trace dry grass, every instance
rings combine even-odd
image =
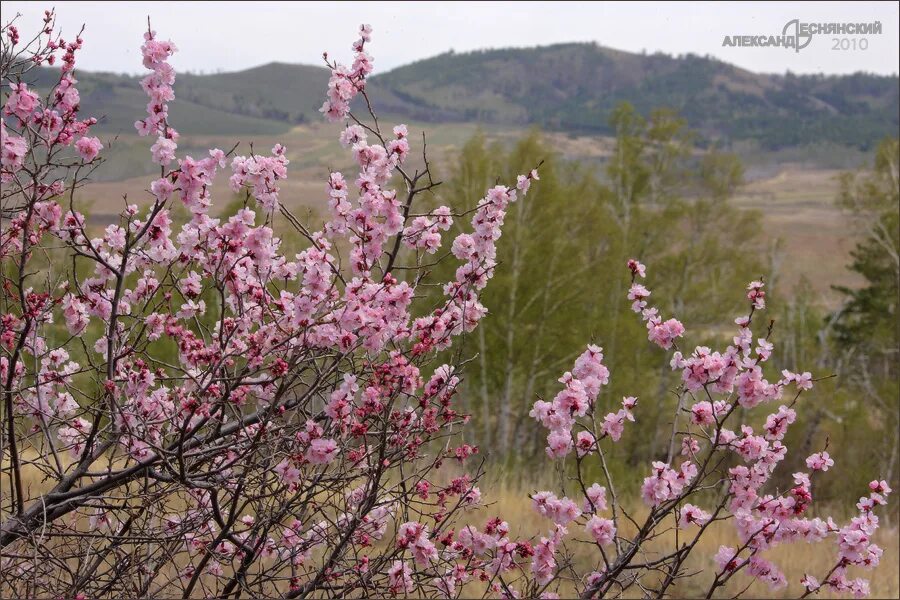
[[[553,489],[559,493],[558,486],[552,483],[557,477],[549,471],[534,471],[529,477],[521,474],[490,477],[480,484],[486,508],[465,513],[464,520],[480,528],[488,518],[499,515],[510,523],[512,537],[526,537],[549,531],[551,524],[532,509],[528,495],[539,489]],[[815,545],[797,544],[777,547],[763,554],[782,569],[789,582],[789,588],[772,592],[768,587],[742,575],[735,576],[723,590],[719,590],[718,597],[732,597],[746,588],[745,598],[789,598],[801,596],[803,590],[799,583],[805,572],[820,578],[834,566],[835,549],[832,539]],[[731,523],[723,522],[709,527],[686,565],[688,571],[704,571],[699,575],[683,580],[669,591],[676,597],[691,597],[704,596],[710,583],[714,566],[712,558],[720,545],[736,546],[736,538]],[[870,578],[872,598],[900,598],[900,575],[897,565],[900,560],[900,538],[896,524],[885,523],[874,539],[884,550],[881,567],[871,572],[858,571],[852,575]],[[572,552],[578,572],[585,573],[594,569],[598,559],[592,547],[578,544],[568,544],[567,549]],[[29,497],[34,498],[49,489],[48,483],[34,467],[25,466],[22,479]],[[647,553],[673,547],[674,531],[668,527],[666,532],[646,548]],[[624,505],[636,521],[641,522],[648,512],[639,501],[624,501]],[[24,453],[26,461],[34,458],[34,451]],[[570,497],[580,497],[576,492],[569,490]],[[820,510],[822,514],[830,514],[829,510]],[[623,529],[625,535],[633,533]],[[563,588],[563,593],[572,588]]]
[[[832,285],[855,287],[861,283],[861,278],[845,268],[850,261],[850,253],[860,235],[852,219],[834,203],[839,190],[836,170],[812,169],[788,166],[772,177],[750,182],[738,191],[735,200],[737,207],[760,210],[763,216],[763,237],[769,245],[780,239],[783,245],[776,260],[776,273],[768,274],[791,289],[805,276],[827,308],[836,308],[841,296],[832,289]]]
[[[789,582],[788,589],[772,591],[764,584],[759,583],[742,574],[735,576],[724,589],[717,592],[717,597],[732,597],[747,588],[743,598],[797,598],[805,591],[799,582],[806,572],[821,579],[834,565],[837,549],[830,539],[818,544],[796,544],[777,547],[763,554],[782,569]],[[483,495],[490,506],[487,510],[488,515],[502,515],[511,525],[512,534],[520,535],[549,530],[551,524],[532,509],[527,495],[539,489],[553,489],[542,476],[543,484],[528,485],[521,477],[509,477],[484,483],[481,487]],[[712,557],[721,545],[736,546],[737,538],[730,522],[720,522],[709,527],[686,564],[687,571],[703,570],[702,574],[684,580],[669,591],[675,596],[688,598],[705,596],[712,579],[712,573],[715,568]],[[881,566],[873,571],[856,570],[850,574],[870,579],[872,598],[900,598],[900,574],[897,567],[900,556],[900,538],[896,524],[882,526],[874,539],[884,550]],[[588,571],[597,558],[591,547],[568,545],[581,572]],[[637,522],[641,522],[648,512],[638,500],[624,502]],[[647,549],[650,553],[654,548],[673,548],[674,533],[671,529]],[[572,498],[578,495],[570,491]],[[827,598],[834,595],[822,594]]]

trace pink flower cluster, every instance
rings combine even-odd
[[[616,526],[613,520],[602,517],[597,513],[607,510],[606,489],[596,483],[585,489],[585,497],[582,510],[578,508],[578,504],[566,497],[560,498],[548,491],[540,491],[532,495],[532,505],[540,515],[552,521],[555,525],[550,537],[542,537],[535,547],[531,568],[532,575],[541,586],[555,579],[558,563],[556,557],[557,548],[569,532],[567,527],[570,523],[578,521],[583,515],[587,516],[583,523],[584,531],[597,546],[608,546],[616,541]]]
[[[53,66],[58,52],[63,52],[59,80],[51,87],[46,103],[21,80],[8,80],[10,88],[0,120],[0,183],[10,184],[24,165],[31,148],[44,147],[43,152],[55,152],[58,147],[73,146],[82,162],[93,162],[104,147],[99,139],[88,135],[91,127],[98,121],[94,118],[79,120],[78,115],[81,100],[74,74],[76,54],[82,47],[84,41],[79,37],[67,42],[60,37],[52,39],[54,12],[46,10],[43,31],[31,44],[45,35],[51,37],[43,43],[39,41],[33,63],[38,64],[47,63]],[[38,189],[38,201],[48,200],[62,191],[54,185]],[[18,33],[13,25],[4,25],[4,31],[13,47],[18,43]],[[79,163],[69,162],[62,156],[55,156],[56,166],[75,167]],[[23,186],[30,187],[32,182],[21,182]],[[57,179],[56,183],[61,187],[64,181]],[[17,60],[10,54],[10,62]]]
[[[155,31],[147,31],[144,35],[144,43],[141,48],[144,67],[153,71],[141,80],[141,86],[149,98],[146,117],[135,122],[135,128],[141,136],[156,135],[157,139],[151,149],[154,162],[165,167],[174,160],[178,137],[178,132],[168,124],[168,102],[174,100],[174,91],[175,71],[167,60],[178,50],[172,42],[157,40]]]
[[[664,349],[670,349],[677,338],[681,337],[685,330],[681,322],[673,318],[663,321],[657,309],[652,307],[648,308],[646,299],[652,294],[644,285],[634,283],[637,276],[646,277],[646,267],[635,259],[631,259],[628,263],[629,268],[632,272],[632,283],[627,296],[632,302],[632,310],[640,314],[645,322],[648,330],[648,339]]]
[[[451,227],[453,222],[449,207],[441,206],[436,209],[429,215],[422,215],[414,218],[411,225],[403,229],[403,242],[408,248],[423,250],[430,254],[434,254],[441,246],[441,230],[446,231]],[[457,255],[458,248],[453,254]]]
[[[287,166],[290,162],[286,157],[286,150],[281,144],[277,144],[272,148],[272,157],[267,157],[255,155],[250,157],[239,156],[234,158],[231,165],[233,173],[229,180],[232,191],[237,192],[243,187],[248,188],[251,194],[262,207],[269,211],[275,210],[278,205],[279,181],[287,178]]]
[[[338,63],[331,64],[331,75],[328,85],[327,98],[320,110],[329,121],[338,121],[347,117],[350,111],[350,103],[357,94],[365,89],[365,79],[373,71],[372,57],[365,52],[365,44],[370,41],[372,28],[368,25],[361,25],[359,30],[360,38],[353,44],[354,62],[349,69]]]
[[[672,469],[669,465],[656,460],[653,464],[653,474],[645,478],[641,487],[641,497],[647,505],[652,507],[679,498],[687,486],[693,482],[698,472],[697,466],[690,461],[684,461],[678,470]]]
[[[472,218],[473,234],[461,233],[452,244],[454,256],[466,262],[456,270],[456,280],[446,284],[443,291],[447,299],[445,304],[430,315],[417,319],[414,324],[414,332],[418,342],[413,350],[417,353],[444,349],[450,346],[451,337],[472,331],[487,311],[478,299],[478,292],[483,289],[493,275],[496,264],[496,243],[500,236],[508,205],[516,200],[516,190],[503,186],[495,186],[489,190],[487,196],[480,201]],[[529,181],[538,175],[534,169],[523,181]],[[527,188],[524,183],[519,182],[520,191]]]
[[[573,430],[579,419],[591,413],[602,386],[609,383],[609,371],[603,363],[602,349],[595,345],[589,345],[585,352],[578,357],[572,371],[564,374],[559,380],[565,386],[550,403],[539,399],[528,414],[549,430],[547,452],[551,458],[563,458],[575,449],[580,459],[597,449],[598,438],[596,433],[587,429],[576,432],[573,442]],[[624,397],[619,411],[606,414],[599,427],[599,439],[608,437],[617,442],[623,433],[625,421],[634,421],[633,411],[638,401],[633,397]]]
[[[428,527],[417,522],[408,522],[403,524],[399,528],[397,538],[397,547],[402,550],[410,550],[417,565],[422,566],[426,566],[438,558],[438,553],[434,544],[429,538]]]

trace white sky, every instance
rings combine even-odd
[[[85,44],[78,62],[81,69],[141,73],[139,49],[148,14],[161,37],[173,40],[180,49],[173,62],[177,69],[198,72],[235,71],[274,61],[320,65],[323,50],[342,61],[348,59],[358,23],[371,23],[375,33],[370,48],[378,72],[453,49],[458,52],[484,48],[545,45],[559,42],[590,41],[626,51],[709,54],[752,71],[839,74],[860,71],[895,75],[900,69],[898,26],[900,11],[898,2],[730,2],[708,3],[668,2],[659,3],[493,2],[452,3],[448,2],[309,2],[65,2],[57,3],[58,25],[71,34],[86,23]],[[724,35],[780,35],[786,23],[795,18],[808,22],[882,22],[882,35],[868,35],[868,50],[832,51],[832,36],[818,36],[800,53],[780,48],[722,48]],[[18,12],[24,14],[19,26],[23,34],[35,30],[43,11],[54,3],[3,1],[1,18],[5,23]]]

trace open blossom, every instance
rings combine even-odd
[[[806,573],[802,579],[801,578],[800,584],[805,587],[809,591],[814,591],[819,590],[820,584],[817,578]]]
[[[798,390],[806,391],[812,389],[813,385],[811,372],[793,373],[787,370],[782,370],[782,382],[785,384],[794,383]]]
[[[596,543],[600,545],[607,545],[612,543],[615,539],[616,530],[612,520],[599,517],[594,514],[588,521],[585,527],[586,532],[589,533]]]
[[[275,466],[274,470],[284,484],[290,484],[298,482],[301,477],[301,471],[292,464],[289,460],[285,459]]]
[[[651,295],[650,291],[642,285],[633,283],[627,295],[628,299],[633,301],[632,306],[632,310],[637,313],[640,313],[647,305],[646,299]]]
[[[788,426],[796,420],[796,411],[781,405],[777,413],[768,415],[764,426],[766,438],[770,440],[782,440],[786,433]]]
[[[654,506],[676,498],[681,494],[685,487],[691,483],[697,474],[697,467],[689,461],[682,463],[679,470],[672,469],[669,465],[655,460],[653,464],[653,474],[645,479],[641,489],[642,498],[648,506]]]
[[[646,268],[644,264],[639,261],[635,259],[630,259],[627,264],[628,267],[634,275],[642,278],[646,278]]]
[[[627,417],[627,412],[623,409],[615,413],[609,413],[603,417],[603,421],[600,426],[601,432],[610,437],[615,442],[619,441],[624,431],[624,424]]]
[[[232,191],[237,192],[242,188],[247,188],[258,203],[268,211],[274,210],[278,205],[279,183],[287,178],[287,166],[290,162],[286,156],[286,149],[280,144],[276,144],[272,149],[270,157],[256,155],[248,157],[238,156],[232,159],[232,175],[229,180]]]
[[[556,573],[557,563],[555,558],[556,544],[553,538],[542,537],[534,549],[534,554],[532,561],[531,569],[536,581],[541,585],[545,585],[551,581]]]
[[[567,498],[557,498],[555,494],[547,491],[535,492],[532,498],[532,504],[536,511],[541,515],[551,520],[556,524],[563,527],[580,516],[581,512],[575,502]]]
[[[547,444],[546,453],[552,458],[562,458],[569,454],[573,448],[573,444],[570,431],[564,430],[556,430],[550,432],[547,437]]]
[[[690,436],[684,436],[682,439],[682,447],[681,454],[686,457],[692,457],[699,453],[700,449],[700,445],[698,441],[694,438]]]
[[[596,443],[593,434],[587,431],[579,431],[576,437],[576,450],[579,457],[582,457],[592,452]]]
[[[537,170],[533,169],[528,175],[518,175],[516,187],[521,193],[524,197],[527,193],[530,188],[531,181],[540,179]]]
[[[7,130],[4,119],[0,119],[0,153],[0,164],[2,164],[2,170],[3,182],[9,181],[16,172],[22,168],[24,162],[24,158],[28,151],[28,141],[23,137],[12,133]]]
[[[721,573],[735,571],[744,561],[738,557],[738,553],[734,548],[722,545],[718,550],[714,557],[714,559]]]
[[[395,560],[388,570],[388,579],[389,591],[393,594],[398,594],[409,593],[413,591],[412,573],[408,565],[403,560]]]
[[[330,463],[335,457],[339,450],[337,443],[331,439],[318,438],[311,441],[309,450],[307,454],[307,458],[311,463],[320,465]]]
[[[94,160],[98,155],[103,146],[99,139],[95,137],[82,137],[75,143],[75,147],[82,159],[87,162]]]
[[[681,322],[674,318],[669,319],[664,322],[654,317],[649,319],[647,323],[648,331],[648,339],[664,349],[671,348],[676,338],[681,337],[685,330]]]
[[[701,401],[694,404],[691,408],[691,421],[696,425],[712,425],[716,422],[712,404],[707,401]]]
[[[350,147],[360,142],[367,142],[367,136],[363,127],[357,124],[350,124],[342,132],[339,138],[341,145],[346,148]]]
[[[63,298],[62,306],[67,328],[70,334],[75,335],[81,335],[85,330],[89,323],[89,314],[87,308],[82,301],[70,293]]]
[[[577,434],[576,444],[572,443],[572,430],[577,418],[585,416],[592,407],[602,387],[609,383],[609,371],[603,363],[603,349],[595,345],[589,345],[585,351],[577,358],[571,372],[567,372],[558,380],[566,386],[555,396],[552,402],[537,400],[529,414],[549,430],[547,452],[552,458],[563,458],[577,445],[579,456],[591,451],[595,444],[592,435],[585,431]],[[621,421],[626,418],[624,408]]]
[[[751,576],[756,578],[766,583],[771,590],[782,588],[787,586],[787,581],[783,573],[779,570],[770,562],[758,556],[754,556],[750,558],[747,573]]]
[[[438,555],[437,550],[434,544],[429,538],[428,527],[416,522],[409,522],[401,525],[398,531],[397,538],[397,546],[401,549],[407,549],[411,551],[417,565],[426,566],[436,559]]]
[[[760,281],[754,281],[747,285],[748,292],[747,297],[751,302],[753,307],[756,309],[765,309],[765,299],[766,293],[761,289],[766,285]]]
[[[628,299],[632,301],[632,310],[641,315],[646,324],[648,332],[648,339],[664,349],[671,349],[676,339],[684,334],[685,329],[682,323],[674,318],[663,321],[656,308],[648,307],[647,299],[652,293],[642,285],[632,282],[627,295]],[[635,259],[631,259],[628,264],[629,269],[632,270],[633,275],[640,273],[642,277],[646,275],[644,266]]]
[[[834,465],[834,462],[827,451],[813,454],[806,459],[806,464],[808,468],[817,471],[828,471],[830,467]]]
[[[151,147],[151,151],[154,163],[164,166],[168,166],[171,161],[175,159],[175,153],[177,145],[173,139],[160,136]]]
[[[171,181],[166,178],[161,178],[153,181],[151,184],[151,191],[160,203],[167,201],[171,196],[175,188]]]
[[[4,113],[11,116],[13,115],[17,117],[22,121],[27,121],[39,106],[40,102],[38,95],[34,92],[28,89],[27,83],[22,82],[10,83],[11,90],[4,107]]]
[[[710,514],[691,504],[687,503],[680,508],[679,527],[685,528],[691,525],[695,525],[702,526],[711,518]]]
[[[360,39],[353,44],[354,56],[354,61],[350,69],[336,62],[331,66],[331,72],[326,99],[320,110],[329,121],[338,121],[348,116],[350,111],[350,103],[357,94],[365,88],[365,77],[373,71],[372,58],[364,50],[365,44],[370,41],[372,28],[364,24],[360,29]]]
[[[195,298],[200,295],[202,288],[202,283],[201,276],[192,270],[187,276],[181,279],[178,283],[179,288],[183,294],[189,298]]]

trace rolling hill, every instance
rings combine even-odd
[[[459,54],[451,52],[403,66],[373,78],[370,83],[377,109],[395,119],[437,122],[466,122],[518,126],[539,125],[545,129],[582,134],[611,134],[608,119],[612,107],[627,100],[644,114],[657,107],[676,108],[703,137],[702,141],[753,142],[766,150],[830,143],[867,150],[888,134],[898,135],[899,78],[858,73],[850,76],[811,76],[756,74],[708,57],[634,54],[582,43],[530,48],[491,50]],[[179,75],[172,113],[184,134],[274,134],[317,118],[329,72],[321,67],[280,63],[272,63],[238,72],[203,75]],[[78,72],[85,114],[103,115],[102,129],[111,133],[130,132],[145,103],[136,77],[99,73]],[[53,74],[43,70],[37,77],[45,86]]]
[[[590,44],[563,44],[536,48],[492,50],[460,54],[450,52],[402,67],[372,79],[372,84],[391,92],[380,97],[379,107],[394,113],[415,115],[418,119],[477,121],[511,124],[538,124],[546,128],[585,133],[612,134],[607,122],[610,110],[622,101],[631,102],[643,115],[658,107],[674,108],[708,139],[725,141],[752,140],[769,149],[828,142],[866,149],[890,133],[897,134],[900,91],[897,78],[858,73],[850,76],[809,76],[756,74],[714,59],[692,55],[677,57],[659,53],[650,55],[628,53]]]

